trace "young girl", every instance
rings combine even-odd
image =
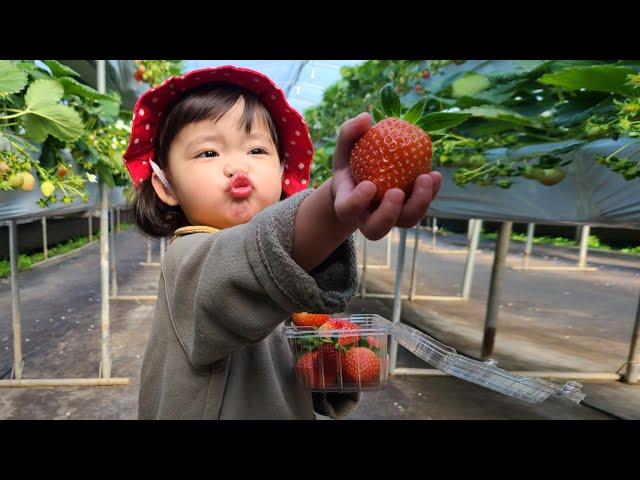
[[[333,177],[314,190],[308,188],[313,148],[306,123],[288,104],[283,93],[270,79],[252,70],[228,66],[197,70],[169,80],[142,95],[136,104],[130,142],[124,159],[138,192],[135,204],[135,218],[141,230],[151,236],[174,236],[162,264],[155,315],[142,367],[139,401],[139,419],[315,419],[314,412],[341,419],[358,404],[359,394],[311,394],[296,382],[293,354],[282,332],[282,324],[295,312],[342,312],[357,289],[358,279],[352,234],[358,227],[368,239],[381,239],[393,226],[410,227],[419,222],[440,186],[438,173],[419,176],[409,199],[399,188],[388,191],[377,209],[371,206],[377,188],[368,180],[355,186],[349,171],[349,148],[372,124],[366,112],[342,124],[333,161]]]

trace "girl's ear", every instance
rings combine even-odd
[[[171,190],[166,188],[165,186],[158,177],[155,172],[153,172],[151,178],[152,185],[156,193],[161,201],[170,206],[178,205],[178,201],[174,194]]]

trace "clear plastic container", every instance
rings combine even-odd
[[[285,333],[296,356],[296,374],[299,381],[313,391],[349,392],[382,388],[387,383],[389,371],[388,349],[391,337],[409,351],[442,372],[512,397],[531,403],[539,403],[552,396],[571,405],[578,405],[585,397],[578,382],[570,381],[562,385],[541,379],[517,375],[497,367],[497,362],[491,359],[481,362],[459,354],[452,348],[445,345],[424,333],[401,323],[393,323],[378,315],[361,314],[342,319],[355,324],[353,328],[320,331],[313,327],[286,326]],[[359,353],[348,352],[357,348]]]
[[[354,392],[380,389],[387,383],[389,371],[388,345],[392,324],[381,317],[368,317],[332,318],[331,321],[350,322],[353,327],[320,330],[314,327],[301,327],[292,324],[285,326],[285,334],[296,357],[295,371],[298,381],[311,391],[330,392]]]

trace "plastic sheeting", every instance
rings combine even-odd
[[[434,217],[468,219],[476,218],[495,221],[509,221],[557,225],[584,225],[640,229],[640,179],[626,181],[623,176],[596,162],[595,156],[610,154],[630,139],[622,139],[618,141],[600,140],[583,146],[579,149],[560,157],[573,159],[572,163],[565,167],[568,176],[555,186],[545,186],[536,181],[517,177],[509,189],[471,185],[458,188],[453,181],[453,168],[442,168],[443,183],[437,198],[429,208],[429,215]],[[546,152],[563,144],[555,143],[522,148],[521,152]],[[621,156],[626,157],[640,150],[640,141],[629,146]],[[492,154],[500,154],[499,149]]]
[[[0,191],[0,222],[4,222],[10,220],[23,220],[35,218],[48,217],[56,215],[64,215],[72,213],[99,209],[99,192],[98,185],[94,183],[87,184],[87,190],[89,194],[89,200],[86,204],[79,199],[69,204],[56,203],[46,208],[41,208],[36,204],[41,195],[38,184],[35,185],[32,191],[13,190],[7,191]],[[126,207],[128,204],[124,194],[124,187],[117,187],[109,191],[109,207]]]

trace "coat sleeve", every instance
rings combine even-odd
[[[181,345],[194,367],[203,367],[223,358],[242,346],[262,340],[294,312],[304,311],[330,313],[344,311],[349,300],[357,291],[358,280],[354,242],[352,236],[343,242],[322,264],[306,273],[292,258],[295,217],[300,203],[313,191],[305,190],[260,212],[248,223],[213,233],[197,233],[177,238],[168,249],[163,266],[164,291],[172,323]]]

